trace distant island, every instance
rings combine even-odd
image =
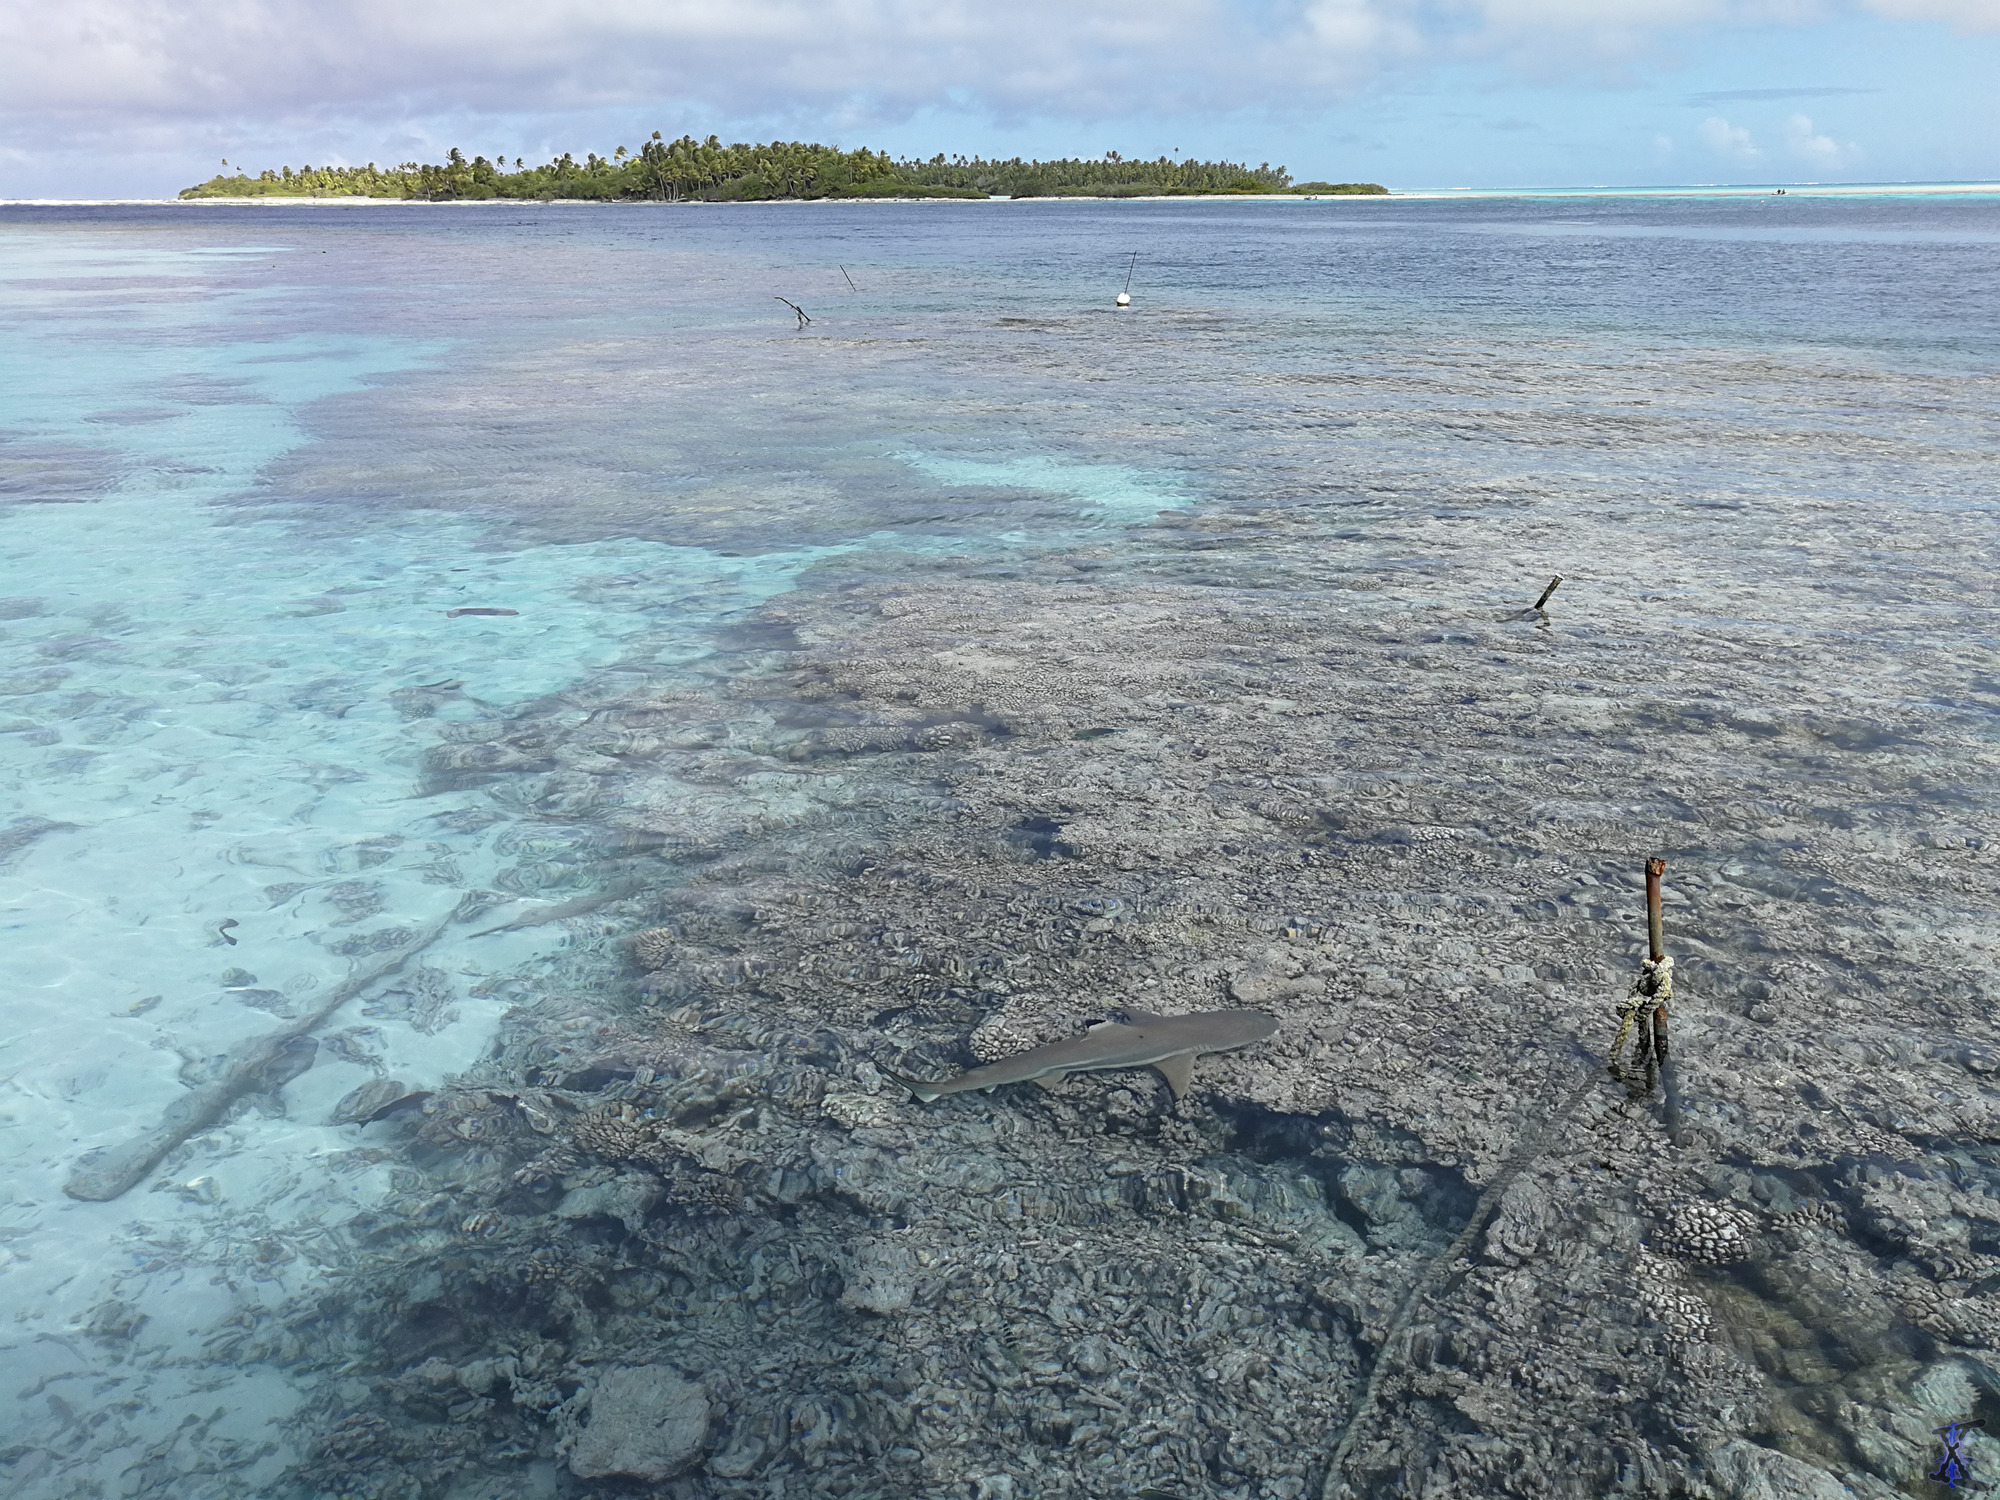
[[[503,199],[630,201],[742,201],[844,198],[1129,197],[1171,195],[1383,195],[1387,189],[1372,183],[1292,183],[1285,168],[1217,161],[1129,160],[1112,151],[1101,158],[1034,161],[936,156],[926,161],[905,160],[865,149],[850,151],[811,143],[723,144],[717,137],[664,140],[657,132],[635,153],[620,145],[608,158],[590,152],[581,163],[567,153],[540,166],[475,156],[469,160],[454,146],[443,164],[404,163],[392,168],[309,166],[219,176],[180,192],[183,200],[224,197],[358,197],[436,201]]]

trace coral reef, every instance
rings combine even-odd
[[[674,954],[677,938],[670,928],[650,928],[635,934],[631,940],[633,954],[638,964],[644,969],[652,971],[664,968]]]
[[[1700,1202],[1685,1202],[1671,1208],[1653,1242],[1666,1254],[1686,1260],[1717,1264],[1745,1259],[1750,1253],[1749,1238],[1756,1228],[1756,1219],[1744,1210]]]
[[[441,1466],[562,1495],[619,1483],[680,1497],[1188,1494],[1251,1500],[1441,1492],[1475,1495],[1895,1494],[1930,1442],[1907,1412],[2000,1392],[1993,1300],[2000,1194],[1987,1054],[1958,1037],[1994,999],[1991,976],[1894,914],[1986,858],[1990,842],[1931,845],[1843,822],[1888,764],[1876,754],[1814,760],[1811,796],[1758,779],[1859,730],[1830,701],[1798,700],[1773,735],[1688,715],[1639,660],[1599,643],[1588,689],[1542,690],[1560,635],[1449,609],[1426,625],[1343,618],[1353,597],[1276,608],[1138,581],[1077,578],[1023,595],[1016,579],[931,591],[900,580],[765,607],[790,649],[715,689],[556,704],[481,742],[494,796],[550,810],[548,839],[519,847],[523,889],[580,860],[613,896],[562,916],[574,945],[521,990],[492,1054],[395,1123],[417,1170],[406,1217],[375,1222],[332,1320],[368,1355],[299,1420],[331,1434],[358,1409],[387,1416],[388,1472],[442,1496]],[[917,1104],[887,1074],[943,1075],[1052,1039],[1126,1006],[1170,1013],[1233,1004],[1279,1016],[1271,1043],[1206,1060],[1186,1101],[1143,1072]],[[1665,846],[1686,1146],[1600,1068],[1644,936],[1638,852]],[[605,1371],[683,1382],[709,1415],[698,1448],[674,1459],[573,1457]],[[1761,670],[1725,641],[1678,645],[1717,688],[1755,701]],[[1613,808],[1587,793],[1624,777],[1643,735],[1649,780]],[[1685,810],[1699,806],[1719,853],[1685,853]],[[430,1367],[482,1372],[439,1397]],[[1487,662],[1477,693],[1453,662]],[[1959,731],[1924,723],[1933,751]]]

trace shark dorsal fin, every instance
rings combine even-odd
[[[1195,1057],[1190,1053],[1182,1053],[1159,1060],[1152,1065],[1166,1080],[1176,1100],[1185,1096],[1191,1086]]]

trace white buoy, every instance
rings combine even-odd
[[[1129,307],[1131,303],[1129,288],[1133,270],[1136,265],[1137,250],[1134,250],[1131,262],[1128,266],[1128,274],[1125,287],[1117,296],[1115,300],[1115,306],[1119,308]]]
[[[1122,291],[1117,296],[1115,300],[1115,305],[1121,308],[1130,306],[1131,301],[1130,294]]]

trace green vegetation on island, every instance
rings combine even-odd
[[[723,145],[718,138],[664,140],[657,131],[635,154],[621,145],[608,158],[589,152],[581,163],[567,153],[537,167],[450,150],[443,164],[404,163],[391,168],[311,166],[218,176],[179,193],[182,199],[225,197],[361,197],[437,201],[505,199],[628,201],[737,201],[844,198],[1122,197],[1211,194],[1384,194],[1375,184],[1292,183],[1283,166],[1173,160],[1133,161],[1110,151],[1101,159],[995,160],[939,155],[927,161],[901,160],[884,153],[795,142]]]
[[[1359,195],[1364,196],[1387,195],[1388,190],[1379,184],[1367,183],[1330,183],[1318,181],[1291,185],[1287,190],[1290,194],[1313,196]]]
[[[1114,151],[1101,158],[1033,161],[936,156],[927,161],[896,163],[901,174],[911,182],[1013,197],[1125,197],[1205,194],[1268,194],[1285,192],[1290,180],[1285,169],[1225,162],[1126,159]]]

